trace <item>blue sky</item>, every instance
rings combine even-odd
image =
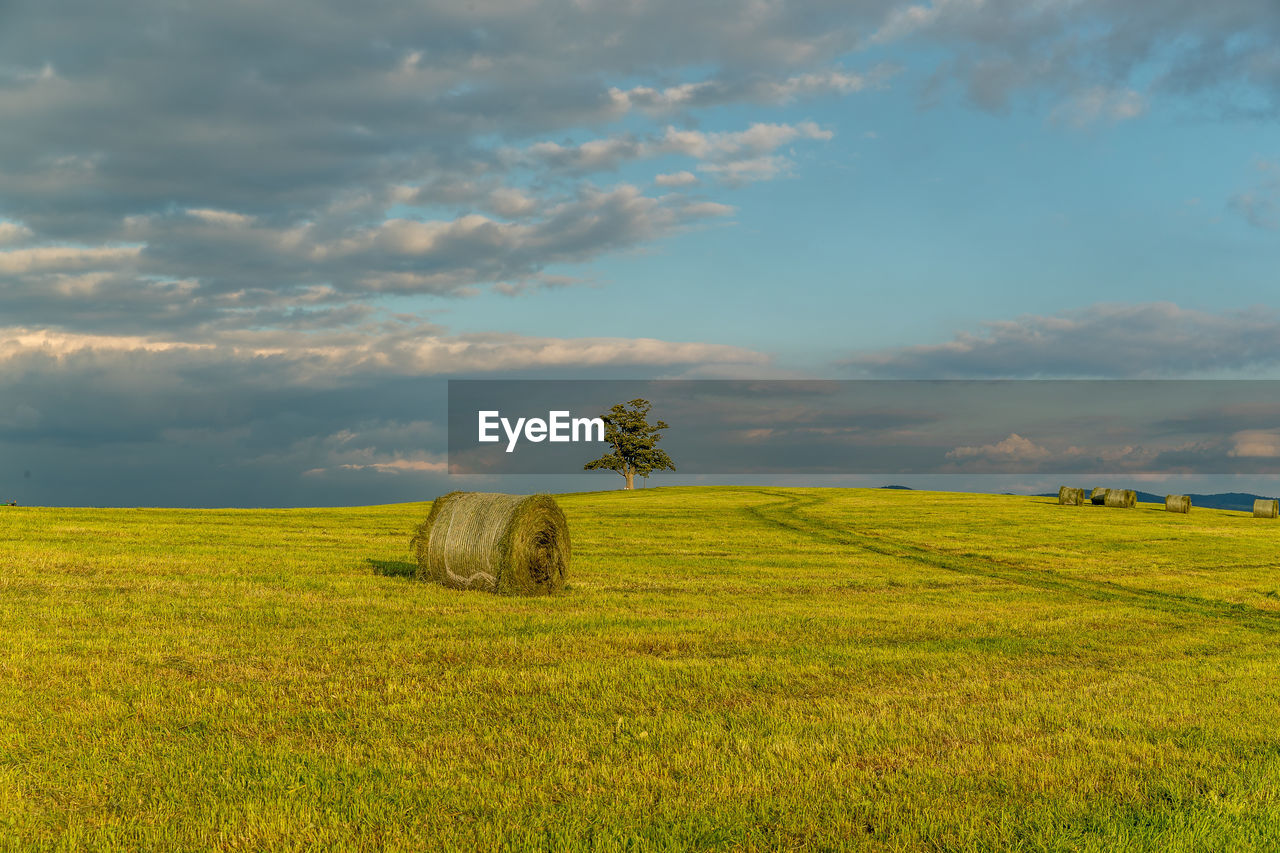
[[[470,328],[529,329],[533,324],[554,334],[662,335],[758,347],[789,367],[839,376],[832,364],[853,349],[933,342],[992,319],[1055,313],[1099,302],[1172,301],[1186,308],[1215,312],[1275,303],[1280,240],[1274,230],[1255,226],[1229,207],[1231,199],[1254,181],[1267,152],[1280,150],[1280,130],[1274,122],[1189,116],[1180,102],[1153,105],[1137,119],[1066,126],[1029,107],[993,114],[962,103],[923,108],[910,95],[910,79],[896,78],[889,89],[842,98],[826,98],[767,111],[768,122],[815,122],[835,136],[793,145],[795,165],[787,177],[716,191],[713,197],[737,208],[729,223],[705,226],[629,253],[559,272],[596,279],[600,288],[559,290],[537,301],[514,301],[493,293],[448,308],[451,321]],[[704,128],[725,131],[750,124],[749,110],[725,109],[705,117]],[[657,169],[681,170],[687,163],[676,159],[622,170],[614,178],[642,184]],[[647,293],[625,314],[614,310],[623,291]]]
[[[43,503],[325,504],[418,499],[457,485],[443,474],[442,385],[450,376],[949,378],[1280,377],[1280,12],[1272,0],[1015,2],[1011,0],[672,2],[339,3],[284,0],[201,8],[127,0],[116,5],[8,3],[0,17],[0,314],[0,494]]]

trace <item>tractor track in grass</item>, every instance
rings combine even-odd
[[[744,508],[745,513],[753,519],[831,544],[849,546],[886,557],[908,560],[955,573],[995,580],[1102,601],[1127,603],[1175,615],[1189,615],[1232,622],[1271,632],[1280,631],[1280,613],[1256,608],[1251,606],[1127,586],[1108,581],[1097,581],[1071,577],[1046,569],[1032,569],[1013,562],[938,549],[881,535],[834,528],[805,514],[805,509],[825,503],[820,497],[763,491],[778,502]]]

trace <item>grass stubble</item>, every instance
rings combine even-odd
[[[573,534],[574,570],[564,594],[529,599],[462,592],[416,581],[406,542],[427,504],[319,510],[109,510],[6,508],[0,525],[0,849],[412,850],[455,849],[1280,850],[1280,591],[1274,523],[1214,509],[1179,515],[1145,503],[1130,511],[1058,506],[1053,498],[833,489],[676,488],[559,496]]]

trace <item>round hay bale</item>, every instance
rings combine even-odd
[[[1104,505],[1108,507],[1127,508],[1131,508],[1135,506],[1136,502],[1136,492],[1133,490],[1115,489],[1107,489],[1104,498]]]
[[[1275,518],[1280,517],[1280,501],[1263,499],[1254,500],[1253,509],[1253,516],[1263,518]]]
[[[1105,495],[1109,490],[1102,487],[1096,487],[1091,490],[1090,501],[1093,505],[1105,505]]]
[[[1059,501],[1059,505],[1070,506],[1079,506],[1081,502],[1082,489],[1062,486],[1059,491],[1058,497]]]
[[[1165,501],[1165,507],[1167,511],[1179,513],[1188,513],[1191,508],[1192,504],[1190,497],[1186,495],[1167,495]]]
[[[566,518],[555,500],[547,495],[522,496],[492,493],[453,492],[437,498],[411,541],[418,565],[418,579],[436,581],[449,588],[481,590],[509,595],[537,595],[558,592],[564,588],[570,560],[570,539]]]

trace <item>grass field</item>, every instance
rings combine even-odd
[[[455,592],[412,580],[407,541],[426,504],[323,510],[226,511],[0,508],[0,849],[461,849],[1280,850],[1280,523],[1226,511],[1057,507],[1054,499],[872,490],[683,488],[563,496],[575,554],[568,593],[547,600]]]

